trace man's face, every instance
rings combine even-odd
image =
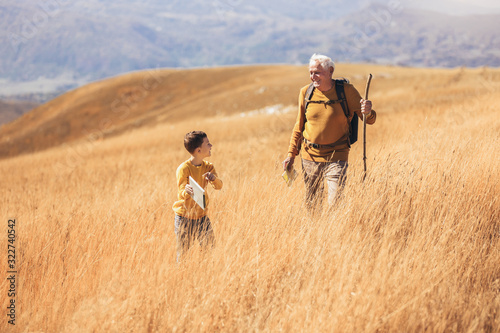
[[[198,148],[200,153],[200,156],[201,154],[203,158],[211,156],[211,151],[212,145],[209,141],[208,137],[203,138],[203,142],[200,148]]]
[[[314,87],[322,91],[326,91],[332,88],[332,82],[331,78],[333,73],[333,68],[324,68],[317,62],[313,64],[310,64],[309,69],[311,81],[313,82]]]

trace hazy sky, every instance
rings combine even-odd
[[[411,4],[411,6],[444,12],[455,15],[478,14],[487,14],[500,13],[500,1],[496,0],[422,0],[418,1],[414,0],[401,0],[402,5],[406,3]]]

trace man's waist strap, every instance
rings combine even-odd
[[[327,148],[334,148],[341,145],[348,144],[348,140],[344,137],[339,140],[331,144],[316,144],[311,142],[305,138],[304,139],[304,143],[308,146],[316,149]]]

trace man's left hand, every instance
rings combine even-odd
[[[361,106],[361,113],[367,115],[371,113],[372,109],[372,102],[369,100],[362,99],[360,100]]]

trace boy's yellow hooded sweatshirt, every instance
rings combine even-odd
[[[213,164],[206,161],[202,161],[202,165],[198,166],[193,165],[191,161],[187,160],[180,165],[177,169],[176,174],[178,190],[178,201],[175,202],[172,207],[175,213],[180,216],[191,219],[198,219],[204,217],[207,212],[207,208],[209,204],[208,192],[205,192],[205,210],[202,209],[185,190],[185,186],[189,183],[189,176],[191,176],[199,185],[205,189],[209,182],[216,190],[223,188],[222,187],[223,183],[218,177]],[[203,175],[208,172],[213,173],[217,178],[211,182],[206,180]]]

